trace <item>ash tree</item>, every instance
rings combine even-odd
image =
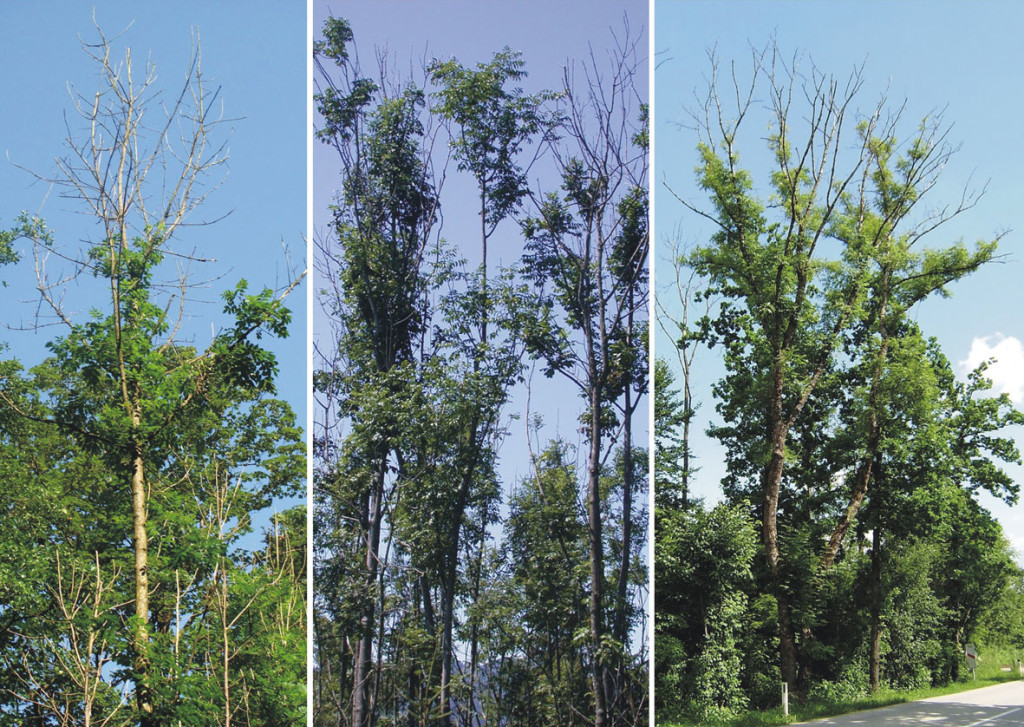
[[[748,85],[733,75],[732,86],[724,91],[714,56],[707,96],[693,117],[700,136],[698,182],[709,195],[710,208],[680,201],[715,227],[709,243],[693,252],[690,262],[722,299],[712,339],[723,347],[728,375],[714,389],[726,423],[712,432],[727,445],[730,487],[755,503],[771,590],[778,606],[779,656],[783,680],[797,685],[798,651],[794,575],[788,564],[779,503],[801,491],[792,492],[799,470],[789,470],[817,422],[828,421],[840,372],[850,359],[866,369],[865,406],[852,462],[839,490],[820,494],[843,501],[816,556],[818,573],[829,570],[869,490],[883,428],[879,413],[884,380],[900,323],[914,305],[982,266],[993,257],[997,240],[983,241],[972,251],[961,243],[938,249],[925,248],[938,228],[972,207],[977,197],[967,192],[953,203],[929,212],[924,204],[955,148],[947,142],[948,129],[940,117],[926,118],[917,129],[903,135],[902,109],[890,110],[884,97],[859,117],[855,105],[863,80],[858,69],[844,81],[814,69],[805,77],[773,48],[753,54],[754,71]],[[768,146],[773,165],[766,184],[769,198],[757,194],[753,175],[740,165],[746,120],[755,116],[755,96],[766,93],[770,128]],[[800,508],[786,505],[784,518]]]
[[[362,76],[350,52],[353,36],[347,21],[331,18],[313,52],[322,86],[315,99],[323,123],[317,138],[336,149],[341,167],[342,188],[333,211],[332,239],[319,242],[323,278],[333,285],[326,303],[338,325],[336,346],[322,353],[325,361],[314,385],[325,405],[324,432],[317,439],[317,542],[322,551],[319,581],[332,584],[322,595],[323,631],[331,630],[352,649],[351,663],[345,647],[338,653],[318,648],[319,672],[337,672],[333,710],[349,712],[352,724],[365,726],[377,718],[379,677],[374,675],[374,653],[383,654],[383,603],[390,559],[380,552],[392,532],[384,517],[391,517],[399,444],[417,407],[420,377],[419,342],[428,330],[426,252],[438,214],[437,195],[423,151],[426,131],[419,117],[426,101],[422,91],[409,84],[393,95],[379,84]],[[332,430],[343,422],[345,429],[339,438]]]
[[[471,341],[472,380],[480,379],[482,385],[476,396],[476,411],[469,416],[467,430],[455,441],[464,442],[459,486],[455,494],[455,514],[444,537],[447,547],[443,594],[442,703],[446,703],[452,674],[452,625],[460,544],[463,529],[462,516],[477,481],[492,479],[487,462],[494,459],[500,415],[520,366],[521,334],[511,319],[525,307],[510,283],[508,271],[497,288],[488,282],[488,246],[500,224],[520,210],[527,191],[527,173],[544,146],[540,142],[550,134],[552,123],[543,106],[552,94],[527,94],[516,85],[526,77],[522,55],[505,47],[488,62],[469,69],[454,59],[430,63],[431,81],[438,86],[432,110],[448,125],[449,147],[460,171],[468,172],[476,184],[479,206],[481,260],[478,273],[467,279],[460,309],[477,330],[461,332],[461,339]],[[479,508],[479,520],[474,529],[478,543],[473,575],[472,599],[478,599],[486,534],[493,508],[485,502]],[[469,692],[473,694],[478,658],[477,624],[471,626]],[[524,162],[521,158],[529,144],[534,144],[534,155]],[[462,328],[456,319],[449,319],[449,331]]]
[[[512,269],[494,264],[496,241],[534,224],[528,179],[570,123],[555,107],[560,94],[524,92],[525,60],[509,48],[474,66],[452,59],[426,62],[416,83],[393,73],[389,57],[380,52],[374,81],[361,72],[348,22],[328,19],[313,56],[318,69],[319,137],[336,155],[341,178],[327,234],[318,241],[322,304],[332,330],[319,351],[316,503],[317,593],[316,723],[365,725],[383,721],[444,725],[509,720],[516,724],[541,724],[591,711],[594,651],[580,636],[586,622],[579,598],[588,598],[588,534],[574,467],[545,463],[509,502],[516,515],[504,519],[499,455],[515,413],[508,408],[515,387],[525,382],[525,365],[574,340],[574,334],[558,334],[553,298],[525,261]],[[602,689],[613,690],[616,714],[642,714],[641,668],[608,644],[631,633],[639,617],[643,509],[632,504],[643,458],[632,444],[628,421],[621,436],[605,436],[592,482],[606,520],[595,543],[600,563],[613,558],[614,570],[600,577],[616,584],[598,599],[609,634],[602,640]],[[631,149],[629,182],[616,178],[606,206],[604,279],[634,281],[618,287],[609,379],[601,398],[602,414],[632,413],[644,384],[642,316],[646,201],[639,190],[646,150]],[[451,173],[473,183],[467,198],[477,220],[454,245],[441,236],[443,182]],[[538,590],[527,564],[552,561],[557,555],[570,573]],[[627,62],[616,80],[615,98],[632,93]],[[628,145],[632,130],[643,136],[639,105],[619,141]],[[549,483],[559,491],[557,508],[546,501]],[[618,120],[619,102],[600,112]],[[543,531],[558,519],[557,539]]]
[[[627,641],[636,612],[630,606],[633,534],[631,509],[634,490],[632,424],[640,393],[646,390],[647,214],[647,117],[636,79],[639,69],[637,41],[626,28],[606,68],[593,56],[578,71],[573,65],[564,70],[562,138],[551,145],[560,179],[560,189],[537,195],[535,212],[522,223],[527,245],[522,264],[538,290],[543,324],[530,332],[528,344],[533,355],[545,363],[547,376],[560,375],[579,391],[586,404],[581,418],[587,442],[585,480],[589,564],[588,607],[591,688],[595,725],[623,724],[637,717],[629,697],[629,681],[637,676],[627,664]],[[606,573],[606,509],[603,505],[601,476],[618,444],[623,454],[622,511],[614,574]]]
[[[13,234],[31,241],[44,320],[64,330],[48,344],[50,358],[27,373],[8,361],[0,393],[7,415],[25,420],[7,446],[48,447],[53,436],[66,438],[65,448],[18,458],[35,467],[90,467],[92,476],[74,484],[51,470],[45,484],[62,505],[61,516],[76,512],[67,528],[41,518],[36,536],[53,558],[53,571],[42,578],[49,607],[33,622],[64,631],[19,642],[22,650],[5,653],[6,664],[35,663],[8,691],[25,714],[47,713],[49,719],[90,723],[159,725],[199,719],[227,724],[257,720],[248,697],[266,675],[265,665],[243,671],[234,661],[242,641],[258,651],[273,642],[266,620],[243,635],[238,628],[243,612],[253,617],[259,591],[261,619],[277,608],[266,581],[240,594],[237,582],[262,580],[261,569],[237,543],[252,528],[251,513],[302,491],[304,464],[301,436],[287,403],[273,399],[277,361],[261,343],[263,336],[286,337],[291,315],[282,300],[305,276],[299,273],[279,291],[250,292],[244,279],[223,294],[225,323],[206,348],[199,348],[185,335],[186,321],[196,307],[190,270],[206,260],[186,247],[188,227],[203,223],[196,214],[228,156],[218,141],[217,89],[211,89],[201,67],[198,37],[178,95],[164,99],[155,85],[155,67],[134,65],[130,47],[118,61],[112,42],[97,29],[99,40],[83,46],[100,73],[97,93],[72,93],[76,121],[69,122],[68,150],[47,180],[95,221],[81,246],[65,243],[39,219],[24,218]],[[274,709],[296,721],[304,711],[299,663],[292,658]],[[220,639],[199,644],[213,627],[209,597],[221,588]],[[304,619],[290,622],[287,654],[304,654]],[[87,294],[88,314],[76,314],[69,303],[76,284]],[[31,645],[60,651],[48,659],[29,655]],[[294,587],[300,592],[302,574],[292,573]],[[53,667],[53,678],[38,671]]]

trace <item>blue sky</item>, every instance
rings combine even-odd
[[[288,247],[293,267],[304,268],[306,219],[306,20],[304,3],[246,2],[241,23],[238,4],[198,2],[153,3],[105,2],[98,5],[95,19],[109,39],[128,28],[113,45],[122,58],[125,44],[133,48],[133,63],[139,71],[147,58],[156,65],[157,84],[169,96],[177,92],[186,70],[194,27],[201,35],[203,74],[210,85],[220,86],[224,117],[233,120],[221,127],[230,150],[226,176],[197,215],[203,219],[225,218],[214,225],[179,231],[178,245],[217,260],[199,271],[195,278],[212,281],[194,308],[190,331],[199,346],[209,341],[211,325],[222,326],[220,292],[245,277],[253,290],[281,286],[289,276],[284,246]],[[0,51],[0,96],[6,100],[0,119],[0,226],[8,227],[22,210],[43,215],[59,242],[76,243],[96,235],[98,230],[77,204],[61,198],[15,164],[45,176],[54,172],[54,158],[65,153],[65,112],[73,130],[78,129],[68,97],[67,82],[89,96],[98,89],[99,75],[78,40],[96,40],[90,4],[5,3],[0,15],[5,32]],[[280,360],[279,395],[290,402],[300,423],[306,420],[306,295],[302,287],[288,299],[294,316],[289,340],[269,344]],[[23,245],[24,261],[0,271],[8,286],[0,291],[2,322],[12,326],[32,322],[37,298],[30,251]],[[45,356],[44,344],[60,331],[54,327],[34,332],[1,330],[0,337],[29,366]],[[91,304],[85,286],[68,291],[68,301],[78,311],[88,310]]]
[[[634,0],[612,0],[596,3],[587,0],[492,2],[453,1],[443,4],[392,1],[388,2],[314,3],[314,35],[318,38],[324,19],[334,14],[350,21],[360,62],[366,74],[376,69],[376,52],[384,49],[398,69],[414,69],[414,76],[422,80],[419,60],[456,57],[464,66],[487,62],[505,46],[522,52],[529,77],[521,84],[527,93],[560,88],[566,59],[587,57],[592,43],[596,57],[603,61],[614,31],[621,33],[623,16],[628,13],[633,34],[647,31],[647,3]],[[443,216],[442,236],[474,265],[479,263],[479,223],[477,195],[471,179],[455,170],[451,163],[442,194]],[[541,446],[558,434],[572,444],[582,445],[577,418],[582,404],[574,386],[560,376],[547,381],[539,371],[533,378],[531,414],[542,413],[546,426]],[[332,150],[317,142],[314,148],[314,231],[323,231],[328,220],[327,208],[339,186],[339,176]],[[506,489],[529,473],[528,451],[524,439],[525,416],[510,423],[511,435],[500,452],[500,470]],[[489,246],[489,268],[515,263],[522,251],[522,237],[515,223],[507,220],[499,227]],[[545,191],[551,190],[551,167],[542,161],[529,177],[533,188],[543,182]],[[507,410],[522,416],[526,410],[526,392],[520,387]],[[646,438],[646,416],[636,416],[634,437]],[[646,73],[639,83],[647,89]]]
[[[694,133],[678,125],[687,122],[686,108],[693,108],[694,91],[706,87],[707,50],[714,46],[724,65],[735,58],[740,77],[749,78],[751,44],[761,49],[774,37],[783,54],[803,53],[802,66],[808,70],[811,58],[817,67],[844,80],[857,65],[864,63],[860,108],[866,111],[887,91],[890,107],[907,102],[903,126],[910,134],[923,116],[941,109],[952,128],[949,140],[963,145],[944,170],[942,181],[930,194],[931,204],[956,203],[965,185],[988,190],[976,207],[939,230],[930,242],[935,248],[962,238],[968,245],[1010,229],[999,249],[1006,257],[952,288],[952,298],[928,300],[914,312],[925,333],[936,336],[959,374],[993,354],[1000,362],[988,371],[998,390],[1008,392],[1019,406],[1024,405],[1024,320],[1024,287],[1020,283],[1024,270],[1024,206],[1020,205],[1024,188],[1024,140],[1016,126],[1023,111],[1018,74],[1024,66],[1024,52],[1018,37],[1024,10],[1014,3],[898,2],[657,2],[655,12],[655,208],[656,272],[658,288],[671,282],[665,250],[676,231],[684,245],[704,240],[709,230],[665,193],[664,182],[691,202],[705,199],[694,184],[697,161]],[[697,394],[702,401],[695,444],[703,467],[698,494],[715,500],[723,468],[720,449],[702,434],[715,408],[707,387],[722,373],[716,352],[701,351],[697,369]],[[1024,513],[986,497],[982,501],[1000,520],[1019,554],[1024,552]],[[657,355],[673,358],[666,338],[656,338]],[[746,162],[755,160],[763,147],[747,152]],[[1024,481],[1024,469],[1011,468],[1019,481]],[[1015,432],[1019,443],[1024,445],[1024,433]]]

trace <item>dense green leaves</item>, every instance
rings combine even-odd
[[[516,160],[520,152],[536,135],[545,133],[550,123],[541,105],[553,96],[549,93],[528,95],[514,85],[526,77],[525,64],[520,54],[507,48],[495,54],[490,63],[479,63],[475,69],[464,67],[456,60],[434,61],[429,67],[432,80],[440,87],[434,111],[455,125],[452,148],[461,170],[471,172],[481,190],[482,222],[489,229],[518,209],[527,187],[525,172]]]

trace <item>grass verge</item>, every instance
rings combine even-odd
[[[781,706],[771,710],[746,712],[729,719],[698,722],[657,720],[658,727],[691,727],[698,724],[710,727],[770,727],[881,707],[990,686],[1020,679],[1016,674],[1001,673],[964,681],[960,681],[941,686],[907,691],[881,690],[876,694],[849,700],[822,702],[809,700],[800,704],[791,703],[788,717],[782,715]]]

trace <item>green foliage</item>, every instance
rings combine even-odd
[[[600,201],[608,233],[601,275],[615,286],[620,320],[606,346],[600,413],[608,434],[594,433],[607,450],[593,468],[579,466],[569,446],[555,441],[522,470],[534,473],[512,488],[505,518],[501,505],[507,489],[498,476],[499,448],[511,428],[506,411],[513,387],[523,382],[531,358],[552,374],[575,367],[579,330],[565,326],[553,298],[541,294],[523,269],[488,265],[488,244],[501,222],[521,223],[530,166],[554,139],[557,116],[550,107],[557,94],[524,92],[525,61],[508,48],[476,67],[441,59],[425,68],[429,86],[422,89],[393,75],[377,84],[359,77],[350,25],[332,19],[313,49],[323,88],[314,98],[321,120],[318,137],[337,151],[342,183],[320,259],[331,280],[321,295],[336,331],[314,385],[327,404],[324,433],[315,440],[316,651],[316,724],[495,723],[538,725],[569,723],[593,709],[592,674],[600,667],[621,684],[617,710],[641,712],[646,692],[642,657],[627,660],[625,638],[606,632],[597,643],[588,638],[586,601],[593,589],[619,579],[625,590],[597,598],[603,619],[631,632],[643,614],[639,593],[645,583],[642,553],[644,508],[625,504],[640,488],[644,458],[638,450],[616,459],[610,423],[622,421],[615,407],[644,389],[646,339],[641,325],[625,322],[626,289],[637,294],[628,305],[641,310],[647,239],[647,194],[636,184]],[[460,171],[476,185],[481,264],[472,270],[435,231],[441,221],[442,139]],[[587,520],[580,508],[580,480],[590,476],[606,516],[597,551],[621,562],[591,583]],[[582,162],[574,172],[580,186],[593,176]]]
[[[355,126],[364,107],[368,105],[379,89],[374,81],[363,78],[354,78],[346,94],[332,86],[314,95],[314,103],[324,122],[324,127],[315,132],[316,137],[324,143],[331,143],[335,140],[349,142],[357,131]],[[354,39],[348,20],[332,17],[324,24],[323,39],[314,43],[314,59],[327,58],[344,70],[350,62],[348,49]]]
[[[659,358],[654,362],[654,443],[655,447],[654,478],[657,507],[667,510],[677,508],[687,500],[687,481],[692,473],[685,470],[684,463],[685,448],[689,446],[682,436],[683,425],[694,415],[692,411],[687,412],[683,401],[679,399],[679,391],[674,388],[674,376],[666,361]]]
[[[743,506],[722,506],[706,511],[701,508],[657,511],[655,573],[658,590],[658,606],[655,623],[655,689],[659,712],[667,714],[690,714],[700,718],[742,710],[748,701],[741,683],[743,662],[750,658],[742,644],[744,631],[754,625],[747,593],[753,578],[752,566],[757,549],[756,531]]]
[[[433,82],[439,86],[433,111],[454,124],[456,128],[451,143],[460,170],[470,172],[480,186],[483,221],[486,227],[492,229],[502,220],[518,209],[527,189],[526,175],[516,160],[523,147],[539,134],[546,134],[551,122],[543,111],[543,103],[553,97],[550,93],[527,95],[518,86],[508,87],[526,78],[525,63],[520,54],[506,47],[488,63],[478,63],[475,70],[463,66],[455,59],[432,62],[428,68]]]
[[[352,43],[354,37],[349,23],[346,19],[333,17],[326,21],[322,30],[323,39],[315,41],[313,47],[315,55],[322,55],[342,65],[349,60],[348,46]]]
[[[185,161],[180,182],[167,161],[177,153],[158,132],[157,152],[146,158],[146,130],[133,124],[152,97],[131,84],[129,71],[112,79],[106,41],[89,51],[118,93],[98,93],[90,124],[111,138],[68,141],[75,162],[59,164],[66,185],[106,231],[78,251],[75,243],[56,239],[42,220],[22,214],[15,229],[0,236],[0,262],[13,262],[12,242],[21,237],[69,262],[87,281],[87,312],[79,316],[64,308],[60,286],[40,285],[40,293],[65,330],[47,343],[48,358],[27,371],[15,361],[0,362],[0,499],[12,524],[0,540],[0,724],[215,724],[229,712],[238,724],[296,724],[305,720],[304,574],[279,559],[280,544],[259,554],[242,547],[255,513],[282,497],[304,493],[305,448],[289,404],[272,398],[277,360],[259,343],[264,336],[286,337],[291,313],[269,289],[250,295],[244,280],[224,294],[225,329],[206,350],[179,341],[179,326],[188,314],[189,285],[172,261],[174,232],[197,203],[191,196],[195,178],[223,160],[218,155]],[[292,540],[305,542],[304,520],[294,514],[288,520]],[[201,103],[204,92],[190,76],[181,93]],[[161,281],[168,276],[180,281],[180,291],[167,296]],[[211,129],[199,119],[195,154]],[[150,170],[164,188],[152,189],[144,176]],[[186,114],[182,100],[173,113]]]
[[[43,219],[23,211],[16,219],[16,225],[8,230],[0,230],[0,265],[12,264],[19,260],[19,256],[13,244],[20,239],[26,239],[36,241],[44,245],[52,244],[52,236]]]

